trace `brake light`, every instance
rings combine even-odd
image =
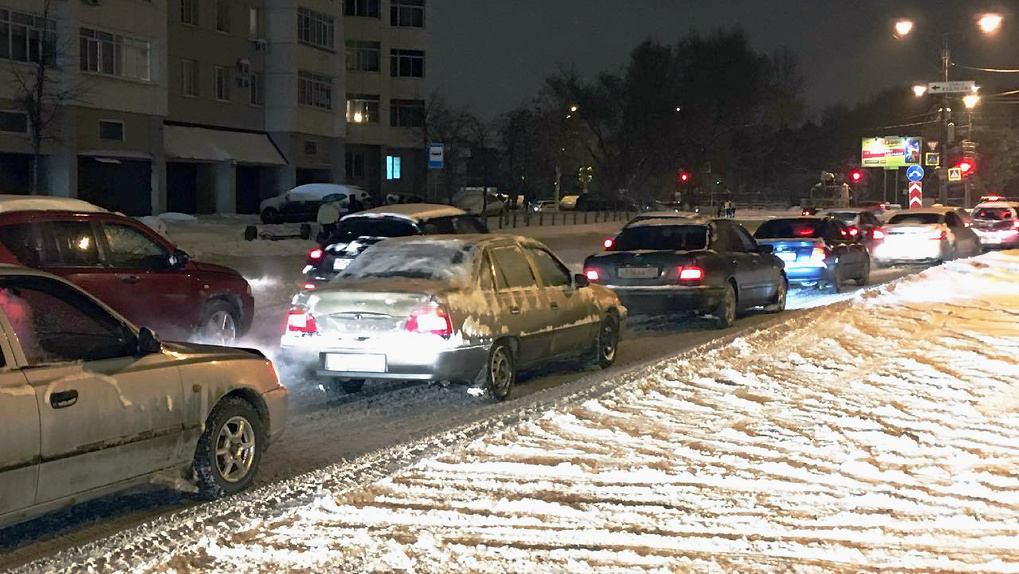
[[[589,281],[598,281],[600,277],[598,270],[591,268],[587,268],[589,269],[585,269],[585,275]]]
[[[875,240],[883,240],[886,236],[885,232],[882,230],[876,228],[872,230],[872,238]]]
[[[606,238],[603,242],[604,249],[608,250],[609,249],[614,245],[614,240],[611,238]]]
[[[291,332],[308,333],[317,333],[317,324],[313,316],[304,309],[297,307],[290,310],[287,319],[287,330]]]
[[[858,236],[860,231],[859,228],[855,227],[848,227],[847,230],[848,234],[850,237],[854,237]]]
[[[815,231],[813,227],[808,227],[804,226],[806,227],[801,227],[796,230],[796,234],[799,236],[808,237],[813,235]]]
[[[406,325],[406,330],[411,332],[435,334],[446,338],[452,334],[452,326],[449,316],[444,307],[440,305],[431,304],[429,305],[416,308],[412,311]]]
[[[828,255],[827,251],[824,247],[820,246],[815,246],[812,251],[810,257],[810,263],[823,264]]]
[[[947,235],[945,231],[941,230],[942,231],[935,231],[930,234],[928,238],[934,241],[940,241],[946,239]]]
[[[704,279],[704,270],[698,267],[679,267],[678,272],[678,278],[682,281],[698,281]]]
[[[321,248],[315,248],[308,251],[307,262],[310,264],[317,264],[322,260],[324,253]]]
[[[310,283],[305,283],[303,286],[304,290],[312,290],[316,288],[316,284],[308,282]]]

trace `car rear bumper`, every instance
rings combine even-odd
[[[832,269],[826,266],[816,266],[788,267],[788,265],[785,269],[787,279],[790,284],[798,284],[813,283],[830,280],[833,274]]]
[[[982,246],[1008,248],[1019,246],[1019,232],[1013,229],[997,231],[986,231],[973,228],[977,235]]]
[[[604,285],[617,295],[630,314],[661,312],[686,312],[702,314],[714,311],[721,302],[723,295],[723,288],[713,286],[638,286]]]
[[[487,346],[479,345],[442,348],[425,345],[384,349],[380,348],[360,348],[342,345],[328,346],[310,346],[288,345],[285,340],[281,345],[282,360],[287,364],[305,367],[316,375],[322,377],[413,380],[440,380],[469,381],[474,379],[487,363],[489,351]],[[385,370],[334,370],[326,368],[326,356],[329,352],[344,355],[385,355]]]
[[[943,259],[942,242],[921,239],[912,241],[886,241],[876,246],[872,254],[872,258],[884,263],[930,261]]]
[[[270,444],[277,441],[283,434],[286,428],[288,407],[289,405],[289,394],[287,388],[282,385],[278,388],[263,394],[263,398],[266,404],[269,416],[269,433],[268,440]]]

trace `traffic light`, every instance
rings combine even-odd
[[[970,175],[975,168],[975,164],[969,160],[964,160],[957,164],[963,176]]]
[[[689,181],[690,177],[690,175],[689,174],[685,172],[681,172],[679,176],[680,181],[685,183],[685,182]]]
[[[850,180],[854,183],[859,183],[863,178],[863,174],[861,170],[852,170],[850,173]]]

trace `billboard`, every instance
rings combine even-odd
[[[885,136],[887,137],[863,138],[862,143],[862,159],[861,166],[866,167],[879,167],[894,168],[921,164],[921,138],[917,137],[897,136]]]

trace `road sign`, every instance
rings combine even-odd
[[[430,143],[428,147],[428,169],[444,169],[444,144],[440,143]]]
[[[948,180],[951,182],[957,182],[962,180],[962,169],[955,167],[957,168],[948,168]]]
[[[962,93],[972,93],[976,92],[976,86],[974,81],[948,81],[944,82],[934,82],[928,84],[928,93],[933,94]]]
[[[914,165],[907,168],[906,173],[907,179],[911,182],[918,182],[923,180],[924,174],[924,169],[918,165]]]
[[[925,166],[932,167],[936,168],[940,166],[940,154],[935,152],[933,153],[929,152],[925,154]]]
[[[910,209],[922,207],[922,200],[923,196],[922,191],[922,183],[919,181],[911,181],[908,185],[908,208]]]

